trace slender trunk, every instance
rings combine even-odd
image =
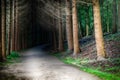
[[[81,23],[80,22],[78,23],[79,35],[78,33],[80,39],[81,37],[82,39],[82,34]]]
[[[107,5],[107,33],[111,32],[110,31],[109,22],[109,9]]]
[[[53,42],[54,48],[53,46],[54,51],[57,51],[57,43],[56,30],[56,26],[55,28],[56,24],[56,20],[57,19],[53,18],[53,31],[52,29],[53,35]]]
[[[87,6],[86,13],[86,36],[89,36],[89,6]]]
[[[73,41],[72,28],[72,19],[70,5],[71,7],[70,3],[71,5],[70,0],[66,0],[66,30],[67,38],[68,46],[68,50],[71,50],[69,51],[73,50]]]
[[[117,31],[117,5],[116,0],[114,0],[113,3],[113,24],[112,29],[112,33],[116,33]]]
[[[2,58],[5,59],[6,55],[6,50],[5,47],[6,49],[5,40],[5,32],[6,32],[5,28],[6,24],[5,26],[6,17],[5,19],[6,15],[5,10],[5,5],[6,1],[5,0],[1,0],[1,19],[2,17],[1,24],[1,28],[2,36],[1,34],[2,38]]]
[[[2,60],[2,45],[1,34],[2,34],[1,31],[1,25],[2,17],[0,16],[0,63]],[[1,0],[0,1],[0,14],[1,16]]]
[[[103,34],[102,29],[101,20],[100,11],[99,0],[91,0],[93,1],[93,5],[94,19],[94,23],[95,33],[95,37],[96,43],[97,53],[98,59],[104,59],[106,55],[104,44]]]
[[[7,28],[6,31],[7,29],[6,35],[7,33],[7,47],[6,54],[8,54],[9,56],[10,52],[10,46],[11,34],[11,25],[12,19],[11,21],[12,16],[11,12],[12,13],[11,9],[12,5],[11,4],[12,0],[10,0],[9,3],[10,4],[7,4],[8,9],[7,12],[8,12],[7,15],[7,22],[6,20],[7,24]]]
[[[73,27],[73,37],[74,51],[74,55],[76,55],[80,53],[79,39],[78,36],[78,22],[77,11],[76,4],[76,0],[72,0],[72,13]]]
[[[89,34],[89,27],[87,23],[86,25],[86,36],[90,35]]]
[[[11,0],[11,13],[10,11],[11,15],[11,26],[10,24],[11,28],[11,35],[10,33],[11,37],[10,40],[11,38],[10,45],[11,43],[10,47],[10,51],[13,51],[14,49],[14,0],[13,1]]]
[[[118,30],[120,33],[120,0],[118,3]]]
[[[19,0],[16,0],[16,37],[15,35],[16,39],[16,49],[17,51],[20,50],[20,33],[19,20],[19,11],[18,13],[19,9],[18,4]]]
[[[59,48],[58,46],[59,51],[63,51],[64,49],[63,43],[63,39],[62,26],[62,21],[60,17],[58,20],[59,32]],[[60,9],[59,7],[58,14],[61,18],[61,7]],[[59,6],[60,7],[61,1],[62,0],[60,0],[58,4]]]
[[[13,0],[11,4],[12,5],[11,8],[11,49],[9,50],[14,51],[15,49],[15,29],[14,26],[15,28],[14,23],[14,6],[15,8],[14,4],[14,0]]]
[[[18,48],[18,0],[15,0],[15,49],[17,52]]]

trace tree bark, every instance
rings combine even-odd
[[[112,26],[113,24],[112,28],[112,32],[113,34],[117,32],[117,5],[116,0],[114,0],[113,3],[113,21]]]
[[[78,24],[77,11],[76,4],[76,0],[72,0],[72,13],[73,27],[73,37],[74,51],[74,55],[76,55],[80,53],[79,39],[78,36]]]
[[[13,0],[7,0],[6,5],[6,9],[7,7],[6,12],[6,54],[9,55],[10,53],[10,42],[11,38],[10,40],[11,30],[11,5],[12,7],[11,2]]]
[[[120,1],[118,1],[118,30],[120,33]]]
[[[15,49],[17,52],[18,48],[18,0],[15,0]]]
[[[14,26],[15,28],[14,23],[14,0],[11,2],[12,7],[11,5],[11,44],[10,51],[14,51],[15,49],[15,33]]]
[[[107,28],[107,33],[110,33],[110,29],[109,22],[110,22],[109,17],[109,6],[107,6],[107,26],[106,24]]]
[[[90,20],[89,15],[89,6],[87,6],[86,13],[86,36],[89,36],[89,26],[90,28],[89,23],[89,18]]]
[[[2,39],[1,34],[2,34],[1,31],[1,22],[2,24],[1,20],[2,22],[2,18],[0,15],[0,62],[2,61],[2,41],[1,37]],[[1,16],[1,11],[2,13],[1,9],[2,5],[1,7],[1,0],[0,1],[0,14]]]
[[[64,50],[63,39],[62,24],[62,22],[61,18],[58,18],[58,22],[59,30],[59,46],[58,47],[59,51],[63,51]],[[58,13],[59,17],[61,17],[61,10],[60,5],[61,7],[60,3],[61,5],[61,0],[59,0],[58,6],[59,6],[58,10],[59,8]]]
[[[57,49],[57,41],[56,30],[56,26],[55,28],[56,24],[56,20],[53,16],[53,27],[52,25],[53,29],[52,31],[53,35],[52,34],[53,38],[53,49],[56,53]],[[55,11],[56,11],[56,10],[55,9]]]
[[[68,50],[72,51],[73,49],[73,41],[72,28],[72,21],[71,10],[70,5],[71,7],[70,3],[71,5],[70,0],[66,0],[66,28],[67,40],[68,46]]]
[[[6,51],[5,47],[6,49],[5,40],[6,42],[5,37],[5,32],[6,32],[5,28],[6,24],[5,26],[6,22],[5,24],[6,19],[5,6],[6,1],[5,0],[1,0],[1,19],[2,17],[1,24],[1,28],[2,36],[1,34],[2,38],[2,58],[5,59],[6,57]]]
[[[98,59],[104,59],[106,56],[106,52],[105,51],[104,42],[103,35],[101,22],[100,9],[99,0],[91,0],[93,1],[93,5],[94,19],[94,23],[95,33],[95,37],[96,43],[97,53]]]

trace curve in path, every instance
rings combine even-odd
[[[99,78],[95,76],[85,72],[81,71],[80,70],[73,67],[69,65],[65,64],[59,60],[55,57],[48,54],[42,50],[41,51],[41,47],[38,47],[31,49],[27,51],[22,54],[21,61],[18,63],[13,64],[7,67],[10,67],[3,72],[10,72],[16,76],[20,78],[25,77],[26,78],[22,80],[100,80]],[[18,79],[20,80],[22,79]]]

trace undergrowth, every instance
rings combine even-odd
[[[106,64],[104,65],[109,66],[104,68],[104,69],[100,66],[95,67],[97,66],[93,66],[89,65],[91,66],[85,65],[88,64],[89,61],[87,60],[88,59],[84,60],[77,58],[75,59],[71,57],[65,57],[63,58],[61,54],[62,53],[56,53],[58,54],[53,54],[60,59],[62,61],[67,64],[69,64],[79,67],[79,69],[84,71],[95,75],[99,77],[103,80],[120,80],[120,67],[116,65],[117,66],[110,66]],[[113,62],[113,61],[119,64],[120,64],[119,61],[120,63],[120,59],[112,59],[109,61]],[[118,72],[113,72],[116,70]]]
[[[11,54],[7,56],[5,61],[4,62],[0,62],[0,65],[4,65],[11,64],[17,62],[19,57],[20,57],[20,54],[17,52],[13,51],[10,53]]]
[[[19,53],[14,51],[10,53],[11,54],[7,56],[7,60],[15,59],[21,56],[18,54]]]
[[[120,35],[120,31],[119,33],[113,34],[111,34],[107,36],[105,36],[105,39],[108,41],[112,40],[117,41],[119,41],[120,39],[120,37],[117,37]]]

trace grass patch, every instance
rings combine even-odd
[[[11,54],[7,56],[7,60],[15,59],[21,56],[18,54],[19,53],[14,51],[10,53]]]
[[[82,70],[89,73],[93,74],[99,77],[103,80],[120,80],[120,67],[118,65],[114,66],[107,65],[105,64],[107,67],[104,68],[104,71],[103,68],[102,66],[90,66],[92,65],[88,66],[90,64],[86,65],[84,65],[88,63],[88,60],[83,60],[79,59],[80,58],[75,59],[71,57],[63,57],[65,58],[61,57],[61,53],[55,53],[54,55],[60,59],[62,61],[67,64],[71,64],[80,68],[80,70]],[[120,64],[119,61],[120,63],[120,59],[115,59],[117,60],[113,59],[109,61],[114,62],[116,62],[116,64]],[[112,74],[113,71],[118,71],[113,73]],[[84,61],[84,64],[83,62]]]
[[[6,57],[6,61],[4,62],[0,62],[1,67],[2,66],[10,64],[12,64],[18,61],[18,59],[20,56],[21,55],[17,52],[13,51],[10,53],[11,54]]]
[[[79,68],[84,71],[95,75],[99,77],[104,80],[120,80],[120,77],[119,77],[116,75],[105,72],[100,71],[96,69],[88,68],[86,67],[82,67],[84,68]]]

